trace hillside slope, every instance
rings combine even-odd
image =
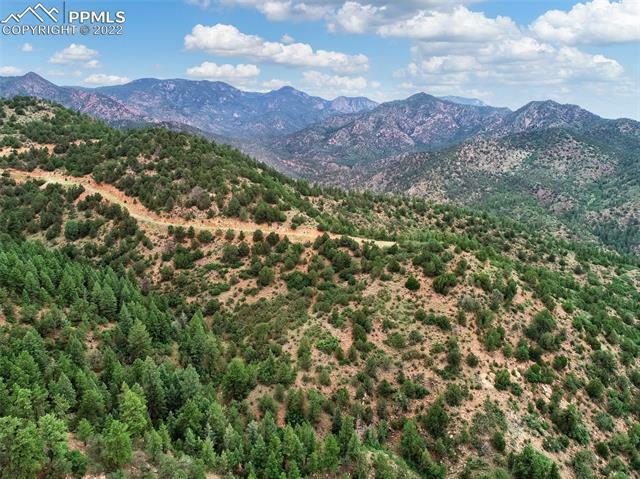
[[[420,93],[403,100],[384,103],[370,111],[330,118],[282,138],[277,138],[269,143],[265,159],[278,168],[288,171],[301,177],[318,181],[328,181],[339,172],[348,173],[350,168],[358,169],[373,161],[404,153],[435,151],[452,146],[473,138],[495,138],[515,134],[555,128],[565,128],[577,131],[585,131],[607,124],[607,121],[575,105],[562,105],[552,101],[533,101],[513,112],[505,108],[497,108],[469,103],[460,103]]]
[[[0,475],[64,477],[109,472],[132,477],[358,477],[499,478],[634,477],[640,469],[640,276],[638,263],[601,250],[554,239],[520,224],[415,198],[385,197],[318,188],[287,178],[233,150],[187,135],[158,129],[121,132],[54,105],[26,98],[1,103],[0,166],[25,171],[22,182],[0,175],[0,359]],[[161,219],[243,219],[265,227],[265,231],[204,231],[176,226],[159,231],[134,218],[137,200]],[[395,240],[388,247],[323,234],[308,242],[292,241],[272,228],[283,224]],[[124,198],[117,206],[87,187],[26,179],[35,170],[54,179],[69,175]]]
[[[335,174],[334,170],[360,162],[366,162],[407,151],[435,150],[461,142],[500,122],[510,110],[454,103],[421,93],[403,100],[384,103],[370,111],[330,118],[283,138],[277,138],[268,145],[273,154],[269,159],[277,168],[281,163],[287,166],[300,176],[314,180]]]
[[[133,107],[95,91],[71,87],[60,87],[48,81],[34,73],[28,73],[19,77],[0,77],[0,97],[9,98],[17,96],[32,96],[56,102],[72,109],[106,121],[117,126],[127,126],[145,121],[143,112]]]
[[[372,163],[360,165],[341,177],[341,186],[380,192],[404,193],[439,201],[448,201],[482,208],[497,214],[510,216],[571,237],[595,241],[620,251],[640,253],[640,124],[630,120],[618,120],[582,131],[554,128],[496,138],[479,138],[441,152],[397,155]]]

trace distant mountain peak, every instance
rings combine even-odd
[[[401,101],[418,101],[433,100],[437,100],[437,97],[434,96],[425,92],[419,92],[410,96],[404,100],[398,100]]]
[[[293,93],[294,92],[300,92],[297,89],[289,85],[285,85],[273,91],[287,93],[289,92]]]
[[[31,80],[34,79],[39,79],[45,81],[47,81],[45,79],[36,73],[32,71],[30,71],[21,76],[23,77],[22,78]]]
[[[562,104],[552,100],[541,100],[537,101],[531,101],[512,113],[507,119],[504,125],[509,125],[510,132],[519,132],[534,129],[562,127],[579,130],[592,127],[604,121],[602,118],[576,105],[570,104]]]

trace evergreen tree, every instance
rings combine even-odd
[[[127,340],[129,359],[132,361],[138,358],[143,359],[152,352],[151,338],[144,324],[140,320],[136,320],[130,330]]]
[[[339,465],[340,446],[336,438],[333,434],[328,434],[325,438],[323,443],[322,454],[322,468],[329,472],[335,472]]]
[[[254,386],[255,381],[254,380],[251,373],[240,358],[233,358],[229,364],[222,380],[222,386],[227,398],[242,400],[251,390]]]
[[[128,463],[132,460],[132,445],[129,433],[125,424],[117,420],[111,420],[103,434],[102,443],[103,441],[103,449],[102,451],[103,459],[107,465],[113,468],[118,468]]]
[[[138,394],[132,390],[125,384],[123,387],[123,391],[120,397],[120,420],[127,426],[127,430],[134,438],[142,436],[148,425],[148,419],[147,408],[145,399],[142,395]]]

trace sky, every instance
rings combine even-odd
[[[366,96],[377,101],[399,100],[418,92],[479,98],[489,104],[515,109],[533,100],[551,99],[563,103],[574,103],[607,118],[627,117],[640,119],[640,0],[595,0],[582,2],[551,0],[484,1],[476,0],[170,0],[108,1],[66,0],[65,9],[123,11],[127,15],[120,35],[2,35],[0,46],[0,75],[20,75],[32,70],[57,84],[91,87],[118,84],[145,77],[224,81],[244,90],[267,91],[287,85],[330,99],[340,95]],[[0,19],[37,2],[1,0]],[[46,7],[61,6],[62,0],[41,0]]]

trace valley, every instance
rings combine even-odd
[[[640,264],[637,257],[551,234],[546,228],[479,210],[426,200],[423,194],[394,195],[368,188],[346,190],[293,179],[231,147],[186,132],[157,127],[118,129],[57,104],[25,96],[0,102],[0,354],[0,477],[89,477],[99,475],[170,478],[241,477],[266,479],[288,477],[560,479],[566,477],[632,478],[640,469]],[[473,174],[507,172],[526,164],[532,139],[525,134],[522,143],[504,145],[501,139],[475,140]],[[581,154],[586,170],[569,163],[564,174],[579,184],[608,176],[598,149]],[[414,184],[419,185],[426,167],[436,179],[441,153],[417,153]],[[579,139],[559,135],[562,152]],[[615,167],[636,161],[632,151],[628,159],[618,155]],[[459,153],[460,177],[468,167]],[[619,122],[624,134],[634,129]]]
[[[639,192],[640,170],[640,123],[628,119],[606,120],[575,105],[565,105],[550,101],[533,101],[518,109],[496,108],[468,98],[438,97],[422,93],[400,100],[379,104],[365,98],[340,97],[330,101],[287,87],[266,93],[244,92],[221,82],[143,79],[119,86],[90,89],[57,86],[30,72],[25,76],[0,78],[0,96],[32,95],[54,101],[99,118],[116,127],[162,126],[229,144],[289,176],[322,185],[390,194],[406,194],[434,201],[469,207],[529,223],[559,237],[600,245],[625,254],[638,254],[640,246]]]

